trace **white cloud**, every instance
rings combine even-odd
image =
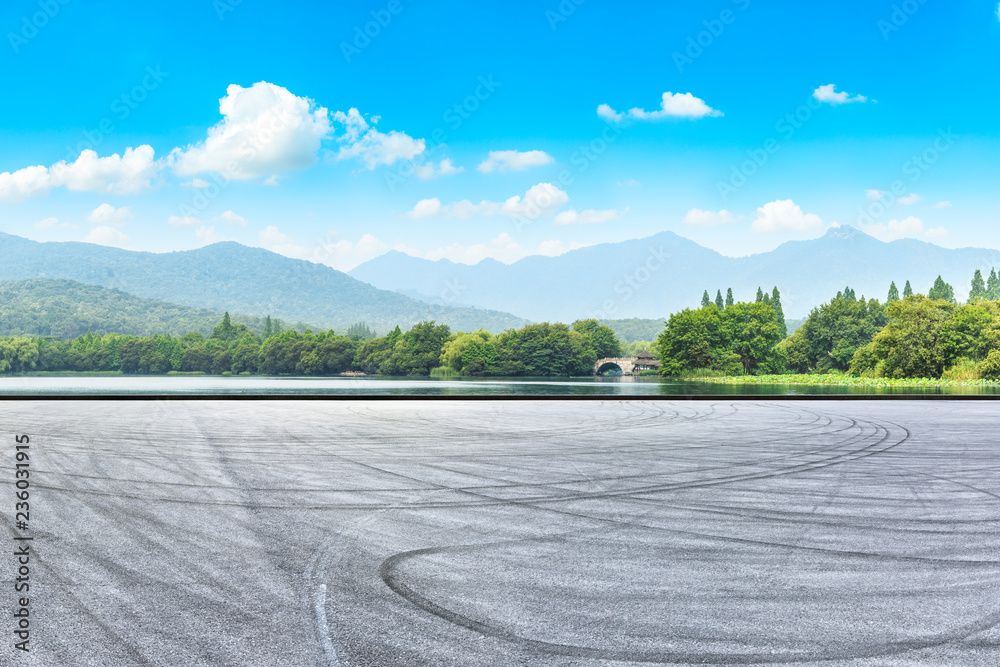
[[[817,215],[804,213],[800,207],[791,200],[778,200],[767,204],[757,209],[755,219],[751,226],[751,231],[767,233],[786,231],[809,231],[818,230],[823,227],[823,222]]]
[[[51,188],[64,187],[69,190],[122,195],[138,193],[150,187],[152,179],[163,165],[154,160],[154,151],[148,144],[134,148],[128,148],[122,155],[116,154],[102,158],[93,150],[84,150],[74,162],[60,161],[47,168],[40,165],[28,167],[17,171],[0,173],[0,201],[15,202],[28,197],[47,193]]]
[[[717,212],[693,208],[687,212],[683,220],[684,224],[695,226],[701,226],[706,227],[730,224],[737,221],[738,217],[726,210],[721,210]]]
[[[627,112],[617,112],[607,104],[600,104],[597,110],[598,116],[606,121],[621,122],[627,119],[642,121],[653,121],[671,117],[696,119],[708,116],[715,117],[723,116],[723,113],[710,107],[702,100],[689,93],[673,93],[668,91],[663,93],[660,110],[649,112],[637,107],[631,109]]]
[[[846,92],[835,92],[836,84],[822,85],[815,90],[813,94],[814,98],[818,101],[836,105],[859,102],[860,103],[867,102],[868,98],[862,95],[856,95],[852,97]]]
[[[575,242],[567,244],[560,240],[554,240],[544,241],[534,248],[527,248],[520,246],[508,233],[502,233],[488,243],[468,245],[468,246],[456,243],[446,247],[436,249],[426,253],[425,258],[430,260],[445,259],[455,262],[467,264],[474,264],[486,258],[491,258],[506,263],[510,263],[531,255],[557,256],[587,245]]]
[[[407,215],[414,218],[426,218],[433,217],[441,213],[442,207],[440,200],[436,198],[431,198],[419,201]]]
[[[440,161],[437,166],[432,162],[422,165],[417,166],[414,171],[415,175],[422,180],[429,180],[436,177],[454,175],[465,170],[461,167],[455,167],[451,159],[445,158]]]
[[[444,205],[436,198],[422,200],[406,215],[417,218],[424,218],[442,214],[458,218],[467,218],[477,215],[489,216],[494,215],[506,215],[534,219],[551,215],[570,200],[566,193],[550,183],[539,183],[531,188],[522,196],[514,196],[501,203],[484,200],[477,204],[466,199],[449,205]]]
[[[355,242],[336,238],[337,232],[329,232],[325,238],[320,238],[311,246],[303,246],[296,243],[288,236],[273,226],[269,226],[259,233],[258,239],[261,246],[274,252],[290,257],[327,265],[342,271],[347,271],[362,263],[380,255],[390,249],[389,245],[370,234],[364,234]],[[392,249],[411,251],[411,249],[398,245]]]
[[[898,200],[899,203],[905,205],[911,205],[923,200],[923,197],[914,193],[909,194],[911,195],[900,197]]]
[[[522,171],[532,167],[542,166],[554,162],[554,158],[545,152],[538,150],[524,151],[507,150],[503,151],[490,151],[486,160],[478,165],[477,170],[483,173],[490,173],[496,170],[501,172],[510,171]]]
[[[214,226],[206,226],[204,225],[195,230],[195,234],[198,239],[202,241],[202,245],[209,245],[215,243],[230,240],[217,233]]]
[[[83,242],[123,248],[127,246],[129,237],[119,230],[108,226],[100,226],[93,229],[84,237]]]
[[[130,207],[126,207],[116,208],[106,203],[103,203],[91,212],[87,218],[88,222],[101,225],[106,225],[115,226],[124,225],[133,216]]]
[[[56,217],[51,217],[42,220],[34,224],[34,227],[39,229],[62,228],[66,228],[73,229],[77,228],[77,225],[66,222],[60,222]]]
[[[913,215],[901,220],[894,219],[885,224],[872,225],[863,230],[869,235],[882,241],[888,242],[906,238],[915,238],[924,234],[924,223]],[[943,228],[936,228],[931,236],[942,236]]]
[[[312,100],[294,95],[282,87],[261,80],[247,89],[235,84],[228,86],[226,96],[220,99],[219,107],[223,120],[208,130],[207,138],[198,144],[174,149],[170,156],[175,172],[183,176],[207,172],[225,173],[232,179],[263,178],[310,166],[315,162],[322,141],[332,131],[327,108],[315,106]]]
[[[247,220],[241,216],[235,213],[231,210],[227,210],[217,216],[214,220],[221,220],[229,224],[230,224],[242,227],[247,227]]]
[[[952,206],[951,202],[947,200],[938,202],[931,207],[935,209],[940,209]]]
[[[629,208],[627,206],[624,210],[620,211],[614,209],[606,210],[600,210],[590,209],[581,211],[569,210],[561,212],[554,217],[554,224],[559,225],[588,224],[595,224],[620,219],[628,212]]]
[[[196,178],[190,181],[184,182],[183,181],[180,185],[184,187],[189,187],[201,189],[207,187],[211,184],[209,182],[200,178]]]
[[[381,165],[390,165],[399,160],[411,160],[424,152],[426,145],[424,139],[415,139],[402,132],[394,131],[384,134],[373,127],[378,121],[378,117],[372,117],[370,124],[356,108],[351,108],[346,114],[339,111],[334,114],[334,120],[344,125],[344,135],[338,138],[342,145],[336,156],[338,160],[356,158],[362,161],[370,171]]]
[[[867,189],[866,192],[866,198],[872,201],[877,201],[881,199],[886,196],[887,192],[875,189]]]
[[[177,226],[185,226],[204,225],[203,221],[199,218],[194,216],[171,216],[167,219],[169,224]]]

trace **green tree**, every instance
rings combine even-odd
[[[968,302],[971,303],[979,299],[982,299],[986,297],[986,286],[980,269],[976,269],[971,282],[969,298]]]
[[[986,297],[990,300],[1000,300],[1000,279],[997,274],[995,268],[991,268],[991,272],[986,285]]]
[[[713,303],[710,299],[709,294],[707,290],[705,290],[701,301],[701,307],[707,307]]]
[[[734,299],[732,289],[731,287],[727,289],[727,294],[725,304],[726,307],[732,306],[734,303]]]
[[[889,290],[887,299],[887,303],[890,302],[899,300],[899,293],[894,281],[892,281]]]
[[[596,319],[576,320],[572,326],[573,331],[580,333],[588,342],[594,351],[598,359],[602,358],[619,357],[622,353],[620,342],[614,332],[610,327],[602,325]]]
[[[956,306],[947,301],[930,299],[921,295],[915,295],[887,305],[888,323],[875,337],[872,342],[856,351],[849,370],[856,375],[871,374],[891,378],[939,378],[950,363],[942,345],[942,334],[945,322]]]
[[[955,303],[954,291],[951,285],[945,282],[939,274],[928,293],[928,298],[936,300],[943,300]]]
[[[794,369],[803,372],[810,370],[825,372],[832,370],[848,370],[856,350],[872,341],[875,336],[888,322],[888,316],[884,307],[873,299],[867,301],[849,298],[854,295],[849,288],[829,302],[813,309],[807,319],[796,331],[788,349],[789,363]]]
[[[753,304],[736,304],[722,312],[722,323],[728,351],[738,356],[745,372],[749,374],[762,370],[766,372],[775,372],[780,370],[775,347],[782,338],[775,311],[769,304],[761,302]]]
[[[912,288],[908,279],[904,286],[903,295],[904,299],[909,297],[913,295]]]
[[[715,303],[716,307],[720,310],[724,310],[724,301],[721,292],[721,290],[717,290],[717,294],[715,299]]]
[[[774,285],[769,303],[775,312],[781,336],[783,338],[787,337],[788,333],[779,290]]]
[[[760,286],[759,285],[756,295],[756,302],[759,303],[763,302],[764,296],[763,290],[762,290]]]

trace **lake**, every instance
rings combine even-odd
[[[555,378],[402,378],[363,377],[173,376],[114,376],[47,375],[43,376],[16,376],[0,378],[0,395],[141,395],[145,394],[306,395],[433,395],[559,396],[602,395],[616,396],[693,395],[780,395],[909,394],[1000,394],[999,387],[856,387],[817,385],[729,385],[690,381],[634,377]]]

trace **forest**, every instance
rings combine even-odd
[[[210,332],[192,331],[179,336],[162,333],[139,335],[88,332],[68,339],[55,336],[9,336],[0,338],[0,373],[91,372],[134,374],[198,373],[222,375],[254,374],[323,376],[350,373],[386,376],[557,377],[590,375],[598,358],[632,356],[647,348],[661,360],[661,375],[671,377],[740,376],[780,374],[846,374],[866,378],[941,378],[955,380],[1000,380],[1000,279],[994,269],[986,280],[978,269],[971,280],[968,301],[958,304],[954,288],[939,277],[925,294],[914,292],[908,280],[901,291],[891,282],[884,302],[856,294],[849,286],[813,310],[789,336],[777,286],[768,292],[758,288],[755,302],[735,302],[731,290],[702,293],[702,307],[671,314],[655,341],[628,340],[623,343],[612,327],[593,318],[572,323],[534,323],[495,335],[487,331],[452,332],[448,326],[431,321],[418,322],[405,332],[398,327],[381,337],[362,322],[341,332],[293,328],[269,317],[252,321],[253,329],[225,314]],[[644,322],[636,322],[636,332],[649,333]],[[204,311],[189,314],[200,320]]]

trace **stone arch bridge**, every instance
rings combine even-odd
[[[635,357],[626,357],[604,358],[598,360],[593,367],[593,374],[598,375],[615,367],[619,369],[623,375],[637,375],[641,372],[647,370],[655,370],[659,368],[660,362],[651,354],[645,350]]]

